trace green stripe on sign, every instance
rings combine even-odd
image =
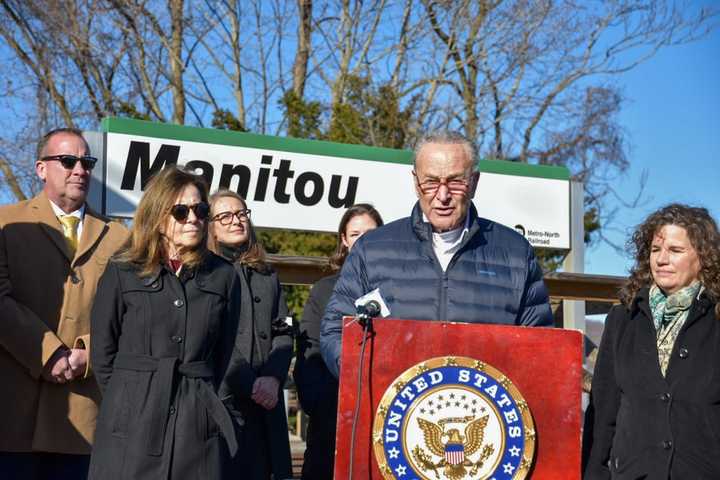
[[[138,120],[119,118],[104,118],[102,124],[103,132],[133,135],[165,139],[251,148],[289,152],[314,155],[326,156],[404,164],[412,164],[412,152],[394,149],[311,140],[270,136],[241,132],[164,124]]]
[[[413,164],[413,152],[409,151],[359,145],[344,144],[332,142],[263,135],[241,132],[166,124],[123,118],[110,117],[102,120],[102,132],[142,136],[163,139],[252,148],[324,156],[402,164]],[[562,180],[569,180],[570,176],[566,167],[535,165],[499,160],[481,160],[480,165],[481,172]]]
[[[534,165],[523,163],[504,160],[494,160],[484,159],[479,162],[479,168],[481,172],[530,177],[534,177],[561,180],[566,181],[570,179],[569,171],[566,167],[542,165]]]

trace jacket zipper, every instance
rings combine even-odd
[[[440,289],[440,311],[439,320],[447,321],[447,303],[448,277],[446,272],[443,272],[441,284]]]

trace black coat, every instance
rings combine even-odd
[[[648,303],[648,289],[643,289],[629,309],[623,306],[614,306],[607,318],[592,382],[591,404],[586,413],[584,453],[585,459],[584,478],[588,480],[603,479],[662,479],[685,480],[720,479],[720,320],[715,318],[714,305],[704,294],[693,303],[687,319],[676,341],[665,378],[661,375],[656,344],[656,333]]]
[[[338,273],[318,280],[312,288],[307,302],[304,308],[300,328],[300,336],[298,340],[298,353],[293,373],[302,410],[310,416],[307,433],[307,447],[305,452],[302,475],[303,480],[332,480],[333,474],[338,396],[338,381],[329,371],[320,354],[320,327],[325,308],[338,278]]]
[[[136,269],[128,264],[111,262],[100,280],[92,314],[92,334],[91,357],[93,369],[103,395],[91,460],[90,477],[101,480],[122,479],[220,479],[227,449],[224,442],[236,447],[236,436],[231,418],[216,392],[231,353],[239,316],[241,293],[235,272],[229,262],[210,254],[198,271],[182,273],[179,278],[163,267],[150,277],[141,278]]]
[[[235,267],[241,281],[243,298],[233,360],[229,369],[228,387],[233,391],[238,415],[242,417],[244,425],[240,441],[240,450],[231,467],[240,478],[264,480],[269,479],[271,472],[276,479],[290,478],[292,474],[288,429],[283,393],[282,389],[286,381],[291,360],[293,343],[291,327],[285,323],[288,310],[276,273],[270,269],[266,271],[258,271],[236,262]],[[278,404],[269,412],[251,400],[253,382],[259,376],[273,376],[279,380]],[[252,359],[250,369],[247,364],[237,367],[247,359]]]

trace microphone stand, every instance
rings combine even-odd
[[[380,306],[377,301],[372,300],[363,305],[358,306],[356,317],[358,324],[362,326],[363,330],[363,337],[361,345],[360,360],[360,364],[358,374],[356,392],[356,400],[353,417],[351,432],[350,456],[349,471],[349,480],[353,479],[356,430],[361,402],[362,388],[362,384],[366,343],[368,338],[374,335],[372,328],[372,319],[380,315]]]

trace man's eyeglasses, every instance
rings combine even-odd
[[[245,209],[234,212],[224,212],[220,213],[213,217],[212,221],[216,221],[225,226],[232,224],[235,217],[240,221],[246,220],[250,218],[251,210],[249,209]]]
[[[198,220],[204,220],[208,217],[210,209],[208,204],[204,202],[201,202],[194,205],[176,204],[171,208],[170,213],[176,221],[183,222],[187,220],[190,210],[192,210]]]
[[[436,194],[441,185],[445,185],[451,194],[464,194],[468,193],[470,186],[471,178],[469,175],[465,176],[446,179],[428,179],[420,182],[416,172],[412,171],[413,175],[419,188],[424,195]]]
[[[54,155],[42,157],[40,161],[59,161],[65,169],[72,170],[78,161],[80,161],[83,169],[88,170],[92,170],[97,162],[97,158],[90,156],[86,156],[78,157],[74,155],[66,154],[62,155]]]

